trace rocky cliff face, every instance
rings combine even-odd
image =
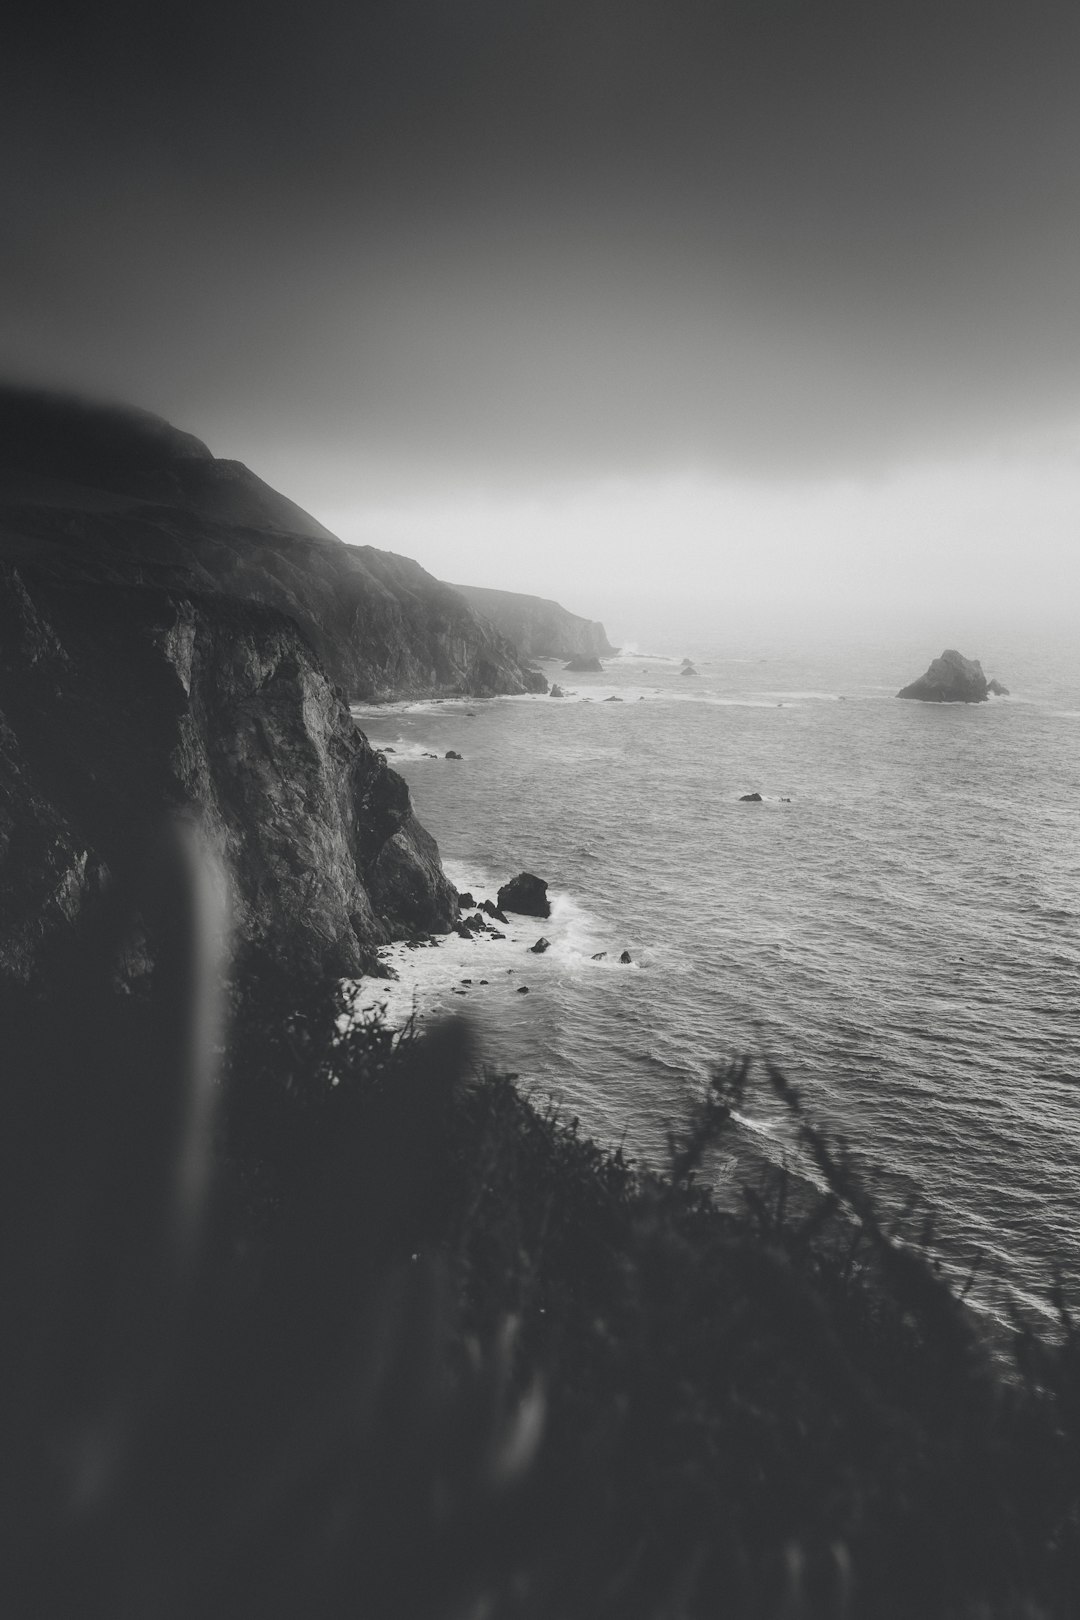
[[[8,389],[0,391],[0,559],[60,570],[67,578],[226,595],[277,607],[298,624],[333,680],[356,700],[460,694],[481,696],[547,689],[543,676],[525,668],[515,648],[457,594],[410,560],[369,547],[349,547],[239,463],[216,459],[200,441],[145,413]]]
[[[351,973],[372,969],[379,943],[417,931],[446,931],[456,915],[456,894],[443,875],[434,842],[413,817],[407,786],[356,730],[344,701],[293,622],[274,608],[213,595],[73,580],[62,572],[0,565],[0,974],[27,982],[98,899],[106,879],[169,810],[197,818],[205,842],[229,876],[235,941],[242,955],[269,958],[287,970]]]
[[[522,657],[600,657],[613,655],[619,650],[609,645],[603,625],[571,613],[556,602],[523,594],[470,586],[455,585],[453,589],[461,594],[472,608],[490,622],[500,634],[512,643]]]

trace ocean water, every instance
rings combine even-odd
[[[438,840],[451,881],[481,898],[523,868],[547,879],[554,908],[549,922],[513,916],[506,937],[387,952],[395,982],[363,981],[361,997],[396,1021],[462,1011],[472,1020],[483,1058],[515,1073],[535,1096],[552,1098],[591,1135],[655,1161],[717,1061],[748,1051],[780,1062],[822,1125],[845,1138],[887,1207],[900,1210],[913,1198],[933,1212],[945,1256],[959,1270],[982,1254],[981,1305],[999,1311],[1004,1292],[1041,1311],[1054,1266],[1080,1277],[1080,685],[1066,646],[1035,637],[998,646],[984,664],[1012,693],[979,706],[902,703],[893,694],[923,669],[940,647],[865,645],[778,655],[774,650],[690,648],[698,674],[683,676],[678,653],[625,652],[594,676],[543,667],[574,695],[357,708],[357,722],[408,781],[419,817]],[[751,1095],[734,1157],[764,1155],[804,1170],[786,1120],[762,1084]],[[527,950],[542,933],[552,945],[541,957]],[[717,1165],[721,1180],[747,1166]]]

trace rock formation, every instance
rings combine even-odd
[[[528,872],[521,872],[498,890],[497,905],[500,912],[512,911],[517,913],[547,919],[550,915],[550,904],[547,897],[547,882]]]
[[[986,701],[988,694],[988,683],[979,662],[965,657],[954,649],[948,649],[938,658],[934,659],[925,673],[898,693],[898,697],[930,702],[962,702],[969,703]]]
[[[435,579],[412,560],[373,548],[348,546],[238,462],[216,459],[201,441],[146,413],[8,387],[0,389],[0,559],[58,569],[65,577],[214,593],[276,606],[297,622],[330,676],[353,700],[547,691],[543,675],[525,668],[513,647],[454,590]]]
[[[241,957],[266,958],[291,971],[370,972],[380,943],[420,931],[447,931],[456,915],[456,894],[442,872],[435,843],[414,818],[407,786],[357,730],[343,700],[294,623],[272,607],[209,594],[57,578],[58,570],[0,565],[0,974],[29,982],[99,901],[108,877],[170,811],[194,819],[230,883],[234,940]],[[150,958],[130,965],[136,977]]]
[[[574,656],[565,666],[567,670],[580,673],[603,673],[603,666],[599,658],[592,656],[582,656]]]
[[[603,624],[573,614],[554,601],[519,593],[456,584],[453,589],[459,592],[474,610],[488,620],[502,636],[511,642],[523,658],[551,657],[564,659],[579,656],[601,657],[613,655],[617,651],[608,641]]]
[[[996,696],[1005,696],[1009,695],[1009,689],[995,678],[989,680],[987,687],[988,694]]]

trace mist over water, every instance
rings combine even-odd
[[[451,939],[431,949],[390,953],[401,978],[389,987],[365,982],[365,997],[387,1000],[390,1017],[467,1009],[487,1057],[564,1106],[596,1137],[654,1158],[716,1060],[745,1051],[772,1054],[804,1091],[816,1117],[848,1140],[892,1209],[916,1195],[934,1210],[946,1249],[961,1265],[978,1250],[1022,1298],[1042,1296],[1053,1258],[1080,1265],[1080,855],[1074,821],[1080,782],[1080,684],[1050,640],[1017,638],[997,648],[969,647],[1014,695],[976,707],[896,702],[897,686],[921,672],[938,647],[860,644],[780,656],[745,647],[689,647],[699,675],[682,676],[678,657],[629,651],[592,677],[547,667],[575,696],[420,704],[357,712],[359,723],[402,773],[458,887],[488,896],[520,868],[546,877],[554,900],[551,921],[511,917],[507,941]],[[743,1145],[777,1158],[791,1152],[787,1125],[763,1094],[754,1096]],[[542,957],[527,951],[541,933],[553,943]]]

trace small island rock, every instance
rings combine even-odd
[[[571,658],[563,668],[572,672],[582,672],[603,673],[603,666],[598,658],[594,656],[578,656]]]
[[[1009,689],[995,678],[988,682],[987,689],[988,693],[997,696],[1005,696],[1009,695]]]
[[[551,686],[549,696],[553,698],[562,698],[566,696],[565,692],[557,682],[553,682]]]
[[[528,948],[532,954],[542,954],[550,948],[550,942],[546,937],[541,936],[534,945]]]
[[[969,703],[986,701],[988,694],[988,683],[979,662],[965,657],[954,649],[948,649],[938,658],[933,660],[925,674],[901,690],[897,697],[927,702],[962,702]]]
[[[746,794],[740,796],[740,802],[751,802],[758,803],[763,802],[763,796],[757,791]]]
[[[697,676],[698,672],[693,664],[688,662],[681,668],[680,673],[683,676]]]
[[[620,955],[619,960],[621,964],[632,964],[632,959],[628,951],[624,950]]]
[[[550,916],[551,910],[547,895],[547,882],[532,874],[527,872],[521,872],[500,888],[496,897],[499,911],[510,911],[546,919]]]
[[[448,750],[443,757],[448,760],[462,760],[463,756],[458,752],[454,750]]]

